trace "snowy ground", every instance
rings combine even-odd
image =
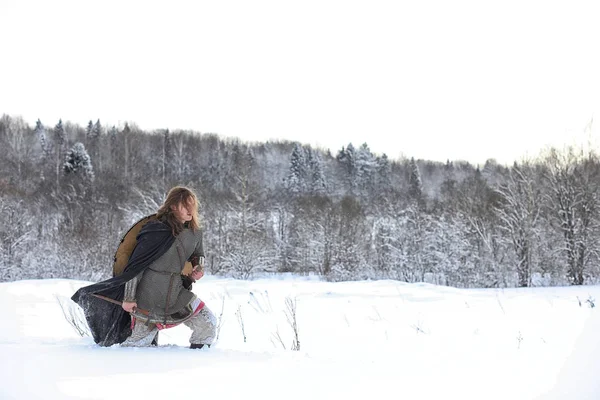
[[[586,301],[600,298],[599,286],[498,290],[464,290],[421,284],[406,284],[394,281],[331,283],[302,279],[239,281],[206,277],[194,289],[222,321],[218,343],[207,351],[187,350],[189,331],[184,325],[161,333],[159,348],[100,348],[88,337],[80,337],[64,318],[60,303],[71,308],[70,294],[88,282],[64,280],[24,281],[0,284],[0,315],[3,327],[0,333],[0,399],[79,399],[156,398],[175,395],[169,398],[268,399],[512,399],[600,399],[600,385],[596,376],[600,366],[600,313]],[[286,317],[286,298],[296,300],[300,351],[292,351],[293,331]],[[242,317],[246,342],[239,322]]]

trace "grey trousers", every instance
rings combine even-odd
[[[214,342],[216,335],[217,321],[215,315],[205,305],[197,315],[196,315],[182,323],[193,330],[190,339],[190,344],[206,344],[210,345]],[[150,346],[153,340],[159,331],[154,324],[147,325],[141,321],[136,321],[131,335],[120,345],[126,347],[141,347]]]

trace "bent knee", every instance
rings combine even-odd
[[[207,324],[210,328],[212,330],[216,330],[218,323],[216,316],[207,308],[204,308],[202,311],[204,312],[205,320]]]

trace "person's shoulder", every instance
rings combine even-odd
[[[201,229],[194,229],[187,227],[186,226],[177,236],[181,238],[179,239],[186,239],[197,240],[202,238],[202,233]]]
[[[160,220],[156,219],[157,220],[152,220],[147,222],[142,228],[140,232],[140,234],[145,233],[143,234],[154,233],[160,233],[171,232],[171,228],[167,224]]]
[[[203,232],[201,228],[197,228],[192,231],[192,232],[194,239],[194,241],[198,242],[202,242],[203,240]]]
[[[181,230],[180,235],[182,234],[189,235],[195,235],[198,231],[197,229],[193,229],[189,227],[186,226]]]

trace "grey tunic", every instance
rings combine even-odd
[[[186,261],[191,261],[197,257],[201,266],[203,265],[204,256],[201,230],[193,231],[186,227],[176,238],[172,246],[160,257],[141,273],[126,284],[124,301],[136,301],[139,308],[150,311],[150,318],[134,312],[135,317],[151,323],[178,323],[183,321],[191,315],[190,305],[197,298],[192,292],[184,288],[181,277],[181,272]]]

